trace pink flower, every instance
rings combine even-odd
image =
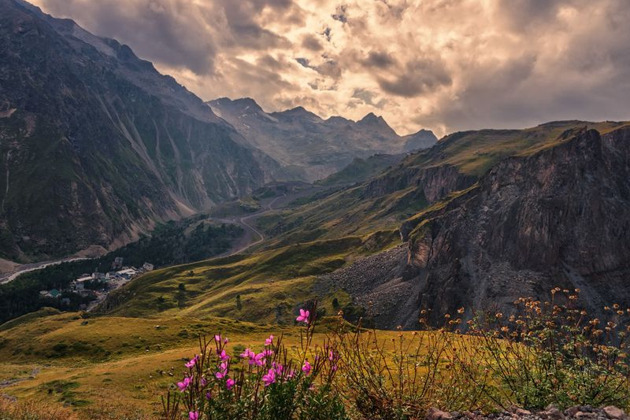
[[[220,342],[221,340],[221,336],[219,335],[215,335],[215,337],[214,337],[216,342]]]
[[[227,373],[227,364],[224,362],[222,362],[219,367],[219,370],[215,375],[217,379],[221,379],[225,377]]]
[[[309,319],[310,313],[308,310],[300,309],[300,314],[296,319],[297,322],[303,322],[308,324],[309,323]]]
[[[196,412],[191,411],[190,413],[189,411],[189,420],[198,420],[199,418],[199,413],[195,411]]]
[[[265,356],[264,352],[262,352],[260,353],[255,355],[253,361],[257,366],[262,366],[265,362]],[[250,359],[250,363],[251,365],[251,361]]]
[[[302,370],[307,376],[309,375],[312,369],[312,367],[310,363],[306,360],[303,365]]]
[[[273,341],[274,337],[275,336],[271,335],[265,340],[265,346],[269,346],[273,344]]]
[[[228,378],[226,382],[226,388],[229,390],[231,390],[235,384],[235,381],[233,379],[229,378]]]
[[[184,365],[186,366],[186,367],[190,369],[190,368],[194,367],[198,359],[198,356],[196,356]]]
[[[207,381],[205,377],[203,378],[202,378],[200,382],[202,387],[205,387],[207,385]]]
[[[190,377],[185,377],[183,380],[183,381],[177,383],[177,385],[180,391],[182,392],[186,390],[190,385],[192,382],[192,378]]]
[[[230,356],[224,351],[226,350],[222,350],[219,354],[219,357],[222,362],[224,362],[230,359]]]
[[[261,354],[265,357],[268,357],[273,356],[274,353],[273,350],[268,349],[264,349]]]
[[[328,357],[330,361],[333,361],[334,359],[334,354],[332,350],[329,350],[329,355]]]
[[[205,396],[207,400],[211,400],[212,396],[211,392],[209,391],[207,392],[206,392]]]
[[[248,348],[244,350],[244,352],[240,354],[240,357],[244,359],[251,359],[255,357],[255,353]]]
[[[288,375],[287,374],[287,379],[292,379],[295,375],[295,370],[291,369]]]
[[[275,371],[276,374],[281,376],[284,368],[281,364],[276,364],[278,363],[273,362],[273,367]]]
[[[262,377],[265,386],[268,386],[276,382],[276,373],[274,369],[269,369],[268,373]]]

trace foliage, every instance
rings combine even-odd
[[[630,407],[630,371],[627,360],[628,334],[627,316],[630,310],[622,310],[619,305],[604,308],[605,316],[601,318],[591,316],[577,304],[579,289],[573,293],[557,288],[552,290],[552,300],[542,302],[529,298],[522,298],[516,301],[516,313],[508,317],[500,313],[478,317],[470,323],[470,334],[480,337],[483,345],[470,347],[462,347],[462,354],[484,365],[491,373],[491,387],[486,387],[486,394],[501,407],[512,405],[537,409],[553,404],[563,408],[575,405],[589,405],[596,406],[615,405],[621,407]],[[477,373],[462,368],[462,373],[479,384],[488,384],[487,378],[479,378]]]
[[[163,401],[164,417],[168,419],[179,419],[182,411],[192,420],[238,419],[322,419],[347,419],[345,409],[334,383],[339,361],[339,355],[333,343],[328,341],[322,346],[312,344],[316,309],[302,310],[296,321],[305,323],[306,327],[301,336],[301,345],[294,357],[290,357],[288,349],[284,346],[282,336],[277,339],[272,335],[266,339],[261,351],[257,353],[248,348],[239,355],[229,355],[228,339],[218,335],[209,341],[200,339],[200,353],[186,364],[187,370],[182,381],[177,383],[178,391],[170,391]]]

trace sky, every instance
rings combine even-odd
[[[231,98],[252,97],[268,112],[303,106],[325,118],[336,114],[356,120],[370,112],[383,116],[399,134],[407,134],[423,128],[433,129],[439,136],[456,131],[485,128],[519,128],[559,119],[606,120],[630,120],[630,1],[624,0],[201,0],[33,0],[34,4],[56,17],[68,17],[96,35],[114,38],[130,46],[140,57],[152,61],[161,72],[169,74],[204,100],[227,96]]]

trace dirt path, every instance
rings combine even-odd
[[[261,243],[266,239],[263,233],[255,227],[255,221],[259,218],[270,212],[279,209],[274,206],[279,200],[286,197],[286,195],[281,195],[283,196],[276,197],[264,206],[264,209],[243,217],[234,218],[214,219],[223,223],[235,224],[241,226],[245,231],[245,233],[239,241],[228,251],[212,258],[225,257],[241,253]],[[254,238],[258,236],[258,240]]]

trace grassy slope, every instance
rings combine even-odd
[[[297,308],[300,304],[315,297],[312,290],[313,276],[330,272],[345,265],[354,259],[386,248],[396,243],[398,236],[393,232],[384,232],[362,237],[347,237],[339,239],[297,244],[272,250],[262,251],[253,255],[242,255],[200,262],[154,271],[137,279],[114,294],[111,299],[121,303],[108,311],[112,315],[143,317],[159,315],[160,317],[177,316],[205,317],[214,316],[227,317],[240,320],[284,324],[291,323]],[[324,308],[328,314],[334,313],[331,300],[336,297],[341,304],[348,303],[348,297],[336,290],[331,290],[319,297],[321,301],[320,308]]]
[[[175,317],[144,319],[106,316],[84,320],[76,312],[40,318],[38,323],[23,323],[0,333],[0,381],[8,380],[15,381],[3,388],[1,392],[17,397],[22,401],[33,401],[45,405],[69,405],[82,418],[156,418],[160,408],[159,399],[174,382],[181,379],[184,372],[183,361],[197,352],[196,335],[220,333],[230,338],[231,352],[240,352],[244,346],[258,348],[270,333],[278,336],[282,333],[288,349],[296,349],[300,339],[300,328],[293,326],[283,327],[248,323],[218,318],[203,320],[187,317]],[[88,350],[58,352],[60,342],[70,348],[82,347]],[[326,335],[324,327],[319,327],[315,342],[323,342]],[[398,332],[381,332],[381,339],[393,338]]]

